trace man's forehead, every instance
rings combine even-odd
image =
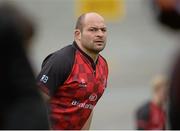
[[[101,25],[103,26],[99,25],[100,26],[94,25],[87,25],[87,28],[108,28],[104,25]]]
[[[85,21],[84,24],[84,26],[89,27],[102,28],[106,28],[105,22],[104,21],[96,20],[88,20],[90,21]]]

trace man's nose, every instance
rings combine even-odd
[[[102,30],[98,30],[97,35],[99,37],[103,37],[104,36],[104,32]]]

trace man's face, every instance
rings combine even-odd
[[[80,41],[82,46],[88,51],[92,53],[97,54],[105,48],[107,35],[107,30],[103,19],[99,17],[95,16],[90,16],[92,17],[85,16],[88,18],[85,18],[82,31],[81,32],[81,37]]]
[[[162,84],[160,88],[158,90],[158,94],[159,98],[161,101],[163,103],[167,101],[167,96],[168,98],[167,93],[167,85],[163,84]]]

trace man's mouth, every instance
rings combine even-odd
[[[104,43],[104,41],[102,40],[97,40],[94,42],[99,43]]]

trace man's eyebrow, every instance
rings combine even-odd
[[[97,29],[108,28],[104,26],[105,27],[100,27],[100,28],[95,26],[92,26],[88,28],[99,28]]]

